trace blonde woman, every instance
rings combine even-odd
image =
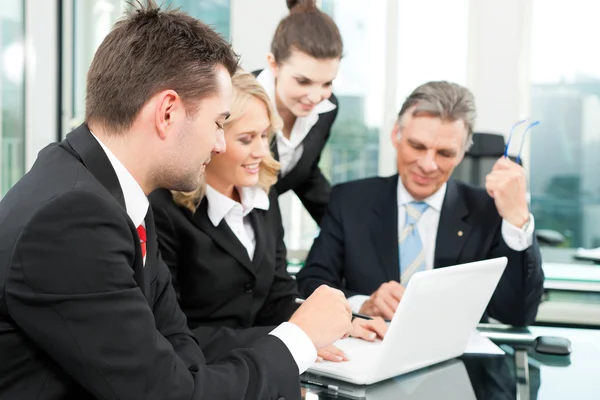
[[[274,326],[288,320],[297,307],[295,300],[298,296],[295,280],[287,274],[284,235],[276,192],[272,187],[277,179],[279,164],[269,152],[269,140],[281,124],[265,91],[251,74],[239,71],[232,79],[234,94],[230,117],[224,127],[226,151],[213,157],[204,172],[205,183],[193,193],[156,191],[149,197],[156,222],[160,252],[170,269],[180,305],[208,360],[214,360],[232,348],[240,347],[270,332]],[[381,321],[356,321],[354,334],[372,340],[376,334],[384,335],[387,326]],[[319,352],[319,356],[332,361],[341,361],[344,357],[340,350],[331,347]]]

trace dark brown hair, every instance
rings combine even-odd
[[[272,41],[271,50],[277,63],[282,63],[290,56],[292,49],[296,49],[318,59],[341,58],[343,53],[343,44],[340,32],[332,18],[317,8],[314,0],[286,0],[291,13],[280,21]]]
[[[153,0],[147,0],[145,7],[138,1],[123,18],[117,23],[103,41],[96,52],[88,73],[86,103],[86,121],[101,124],[108,132],[121,133],[129,129],[144,104],[159,91],[171,89],[178,93],[185,105],[187,114],[191,115],[197,111],[199,100],[217,91],[216,66],[223,65],[232,76],[237,68],[239,59],[227,42],[208,26],[176,9],[161,10]]]

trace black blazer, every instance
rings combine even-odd
[[[41,151],[32,169],[9,191],[0,204],[0,399],[104,399],[276,399],[280,397],[300,399],[298,370],[294,360],[284,344],[274,336],[264,336],[245,348],[228,354],[228,359],[217,365],[206,365],[203,354],[186,324],[185,316],[178,307],[169,272],[159,255],[152,212],[146,215],[147,255],[144,267],[137,230],[126,213],[123,194],[116,175],[107,157],[86,126],[82,124],[61,143],[50,145]]]
[[[283,230],[276,192],[272,189],[269,195],[270,206],[268,211],[256,209],[249,214],[256,238],[256,245],[253,260],[249,258],[247,251],[223,219],[216,228],[208,217],[208,200],[204,198],[193,215],[190,210],[175,203],[170,192],[166,190],[157,190],[149,196],[155,217],[160,251],[170,270],[181,308],[187,317],[188,325],[198,339],[203,350],[209,360],[222,354],[230,347],[244,346],[248,341],[267,334],[277,325],[287,320],[297,308],[294,299],[299,296],[295,280],[289,276],[286,270],[286,251],[283,239]]]
[[[331,133],[331,128],[336,118],[338,111],[338,100],[333,93],[328,100],[337,106],[334,110],[320,114],[317,122],[311,129],[303,141],[303,153],[297,165],[283,177],[280,176],[275,188],[280,195],[290,190],[294,191],[314,220],[319,225],[326,211],[331,189],[330,184],[321,171],[318,164],[323,150]],[[272,137],[271,150],[275,158],[279,160],[276,137]],[[256,77],[262,70],[252,72]]]
[[[383,283],[390,280],[399,281],[398,226],[397,189],[398,176],[365,179],[336,186],[333,190],[327,214],[323,221],[320,234],[313,244],[306,261],[306,265],[296,277],[301,293],[308,295],[321,284],[327,284],[343,290],[347,297],[359,294],[370,295]],[[508,264],[487,309],[488,315],[505,323],[519,326],[533,323],[543,294],[543,274],[541,266],[541,255],[536,239],[530,248],[521,252],[511,250],[503,240],[501,232],[502,219],[498,213],[493,200],[485,191],[450,179],[448,185],[441,212],[437,235],[434,262],[436,268],[504,256],[508,257]],[[458,236],[457,231],[462,231],[464,235]]]

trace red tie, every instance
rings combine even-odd
[[[142,252],[142,257],[145,258],[146,256],[146,241],[147,239],[146,234],[146,230],[144,226],[141,225],[137,227],[137,231],[140,239],[140,243]]]

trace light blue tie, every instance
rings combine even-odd
[[[417,227],[417,223],[423,213],[429,206],[424,202],[417,202],[413,201],[405,205],[406,211],[406,215],[404,227],[401,232],[399,238],[399,249],[400,269],[401,285],[406,286],[414,273],[425,269],[425,254],[420,236]]]

